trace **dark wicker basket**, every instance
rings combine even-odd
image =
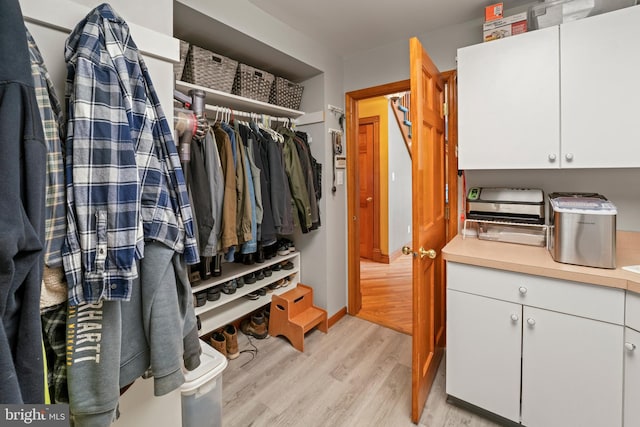
[[[182,79],[187,82],[213,89],[228,93],[232,90],[238,62],[224,56],[216,54],[207,50],[190,44],[186,60]]]
[[[268,102],[272,84],[274,80],[274,75],[269,73],[244,64],[239,64],[237,70],[235,80],[234,80],[232,93],[244,97],[264,102]]]
[[[180,62],[173,65],[175,78],[177,80],[182,80],[182,77],[185,65],[187,55],[189,46],[187,42],[180,40]]]
[[[269,100],[269,103],[279,106],[295,110],[299,109],[304,87],[281,77],[276,77],[271,89]]]

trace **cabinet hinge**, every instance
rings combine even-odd
[[[447,117],[449,116],[448,103],[445,102],[443,105],[443,112],[445,117]]]
[[[448,220],[450,219],[450,208],[451,207],[447,206],[445,208],[445,219]]]

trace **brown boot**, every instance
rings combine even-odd
[[[267,337],[268,332],[264,316],[261,314],[253,314],[250,319],[246,319],[242,321],[241,326],[241,331],[246,335],[250,335],[258,339],[263,339]]]
[[[214,332],[211,336],[210,341],[211,346],[226,357],[227,355],[226,343],[226,339],[224,335],[222,333],[218,332]]]
[[[237,338],[237,331],[234,325],[229,324],[225,326],[223,330],[223,334],[226,340],[226,347],[227,357],[230,359],[234,359],[239,356],[239,352]]]

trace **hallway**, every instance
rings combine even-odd
[[[361,258],[360,263],[360,283],[362,295],[362,308],[357,316],[361,318],[406,334],[411,335],[412,329],[412,257],[403,255],[398,257],[389,264],[379,263]]]

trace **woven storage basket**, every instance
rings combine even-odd
[[[268,102],[272,84],[274,80],[274,75],[245,64],[239,64],[233,86],[233,91],[231,93],[244,97],[265,102]]]
[[[182,78],[183,72],[188,51],[189,45],[187,42],[180,40],[180,60],[179,64],[173,64],[175,79],[180,81]]]
[[[269,103],[295,110],[299,109],[304,87],[281,77],[276,77],[271,89],[269,100]]]
[[[224,92],[230,93],[232,89],[238,63],[234,60],[214,53],[194,45],[190,45],[186,59],[184,70],[182,77],[184,81]]]

